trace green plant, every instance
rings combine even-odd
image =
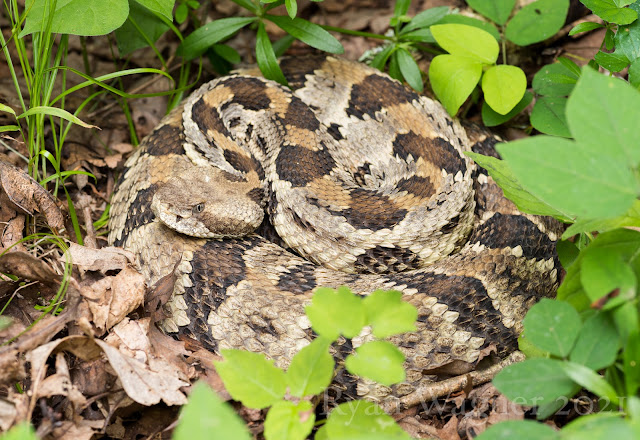
[[[216,368],[231,396],[250,408],[262,409],[270,407],[265,420],[265,439],[305,439],[315,426],[321,425],[315,438],[332,439],[351,438],[356,433],[363,438],[374,439],[409,439],[408,435],[379,407],[371,402],[358,400],[342,403],[333,409],[326,420],[316,422],[312,398],[325,390],[332,380],[335,363],[329,351],[329,346],[341,336],[349,339],[358,336],[366,325],[371,327],[373,336],[383,338],[414,329],[418,310],[401,300],[401,293],[394,291],[377,291],[363,298],[355,295],[344,286],[337,289],[318,288],[310,305],[306,307],[306,313],[318,337],[294,356],[286,372],[278,368],[261,354],[237,350],[222,350],[224,361],[216,362]],[[201,385],[195,387],[191,400],[183,409],[183,417],[175,434],[176,440],[189,439],[207,433],[206,426],[224,426],[225,434],[218,438],[250,438],[235,414],[228,409],[222,409],[211,418],[208,402],[213,409],[223,407],[212,391]],[[374,340],[363,344],[345,359],[345,368],[351,373],[388,385],[404,380],[405,372],[403,368],[404,356],[392,343],[381,340]]]

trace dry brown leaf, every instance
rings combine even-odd
[[[78,389],[74,385],[71,380],[68,366],[63,353],[56,353],[56,373],[49,376],[43,380],[37,390],[37,397],[50,397],[55,395],[66,396],[76,409],[82,408],[87,403],[86,399]]]
[[[17,416],[17,412],[15,404],[12,402],[3,398],[0,398],[0,431],[5,432],[13,425],[15,421]]]
[[[103,273],[112,270],[122,270],[130,264],[135,264],[136,259],[134,254],[121,248],[111,247],[107,247],[99,249],[94,249],[79,245],[75,243],[71,243],[65,255],[70,256],[72,262],[84,271],[99,271]]]
[[[27,214],[34,215],[36,211],[44,214],[50,227],[58,232],[64,230],[64,218],[56,203],[55,198],[32,178],[27,173],[11,164],[0,160],[0,183],[5,193],[13,204]]]
[[[11,252],[0,256],[0,272],[5,273],[12,274],[22,279],[39,281],[45,283],[60,283],[61,277],[52,270],[47,264],[27,253],[21,252]]]

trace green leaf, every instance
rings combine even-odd
[[[537,72],[532,81],[532,88],[538,95],[558,97],[566,97],[572,92],[579,77],[570,69],[561,63],[555,63],[545,66]]]
[[[540,302],[534,305],[529,311],[525,317],[523,323],[526,336],[535,346],[556,356],[560,357],[564,357],[568,356],[579,334],[582,325],[580,317],[577,311],[570,305],[564,302],[543,298]]]
[[[628,70],[628,80],[631,85],[637,89],[640,89],[640,58],[636,58],[631,64]]]
[[[513,109],[521,100],[526,90],[527,81],[524,72],[518,67],[507,65],[497,65],[488,69],[484,74],[482,78],[482,89],[484,93],[485,101],[498,113],[504,115]]]
[[[393,335],[416,330],[415,322],[418,316],[417,309],[412,305],[406,302],[402,301],[402,293],[397,291],[389,291],[377,290],[364,299],[363,303],[367,319],[367,324],[372,326],[373,335],[378,338],[385,338]]]
[[[614,44],[617,52],[626,56],[630,61],[634,61],[640,57],[640,21],[637,20],[630,24],[623,26],[619,26],[614,38]],[[631,4],[630,8],[637,13],[640,12],[640,4],[636,3]]]
[[[241,62],[241,56],[236,50],[229,46],[225,44],[216,44],[212,46],[213,51],[222,58],[232,64],[236,64]]]
[[[468,5],[479,13],[500,25],[504,25],[507,21],[515,4],[515,0],[467,0]]]
[[[617,52],[613,53],[608,53],[600,51],[595,54],[594,58],[597,63],[602,67],[612,72],[618,72],[622,70],[629,65],[629,61],[626,56]]]
[[[141,5],[147,9],[165,18],[170,21],[174,18],[172,16],[175,0],[135,0],[135,2]]]
[[[549,97],[545,96],[537,99],[532,111],[530,118],[532,126],[543,133],[555,136],[566,137],[572,137],[566,119],[566,110],[567,98],[561,97]]]
[[[551,207],[525,190],[519,182],[505,161],[471,152],[465,152],[465,155],[469,156],[479,165],[488,171],[490,175],[503,190],[505,197],[514,202],[521,211],[536,215],[544,215],[568,219],[568,216]]]
[[[289,34],[312,47],[327,52],[335,54],[340,54],[344,52],[342,45],[328,32],[318,25],[297,17],[293,19],[283,16],[268,15],[267,18]]]
[[[230,405],[225,404],[208,385],[203,382],[197,382],[192,388],[188,403],[182,407],[180,414],[180,421],[175,430],[173,436],[173,440],[191,440],[201,438],[208,438],[213,431],[220,438],[243,440],[248,440],[252,438],[247,429],[244,422]]]
[[[635,331],[629,334],[623,353],[623,369],[625,380],[626,391],[629,396],[635,395],[640,387],[640,334],[636,327]]]
[[[426,28],[436,23],[448,14],[449,10],[448,6],[441,6],[428,9],[421,12],[412,18],[410,22],[405,25],[401,30],[400,35],[404,35],[409,32],[422,28]]]
[[[289,401],[280,401],[275,403],[268,412],[264,424],[264,435],[267,440],[277,440],[281,439],[292,440],[304,440],[311,432],[313,428],[315,420],[315,416],[311,402],[303,400],[297,403]],[[231,439],[234,437],[221,437],[219,438],[226,438]]]
[[[407,14],[410,4],[410,0],[397,0],[395,3],[394,13],[394,17],[399,17],[404,15]]]
[[[482,64],[470,58],[453,55],[438,55],[432,61],[429,70],[429,77],[433,91],[450,115],[455,115],[458,110],[471,93],[477,84],[482,74]]]
[[[316,290],[312,300],[312,304],[306,307],[306,313],[310,320],[314,331],[320,335],[334,342],[341,334],[346,338],[352,338],[358,335],[361,331],[365,324],[365,310],[361,299],[352,293],[347,287],[341,286],[337,290],[321,287]]]
[[[621,174],[625,176],[618,181],[627,186],[634,199],[637,194],[638,185],[631,176],[629,167],[637,167],[640,163],[640,143],[640,132],[637,128],[637,122],[640,118],[640,92],[622,80],[600,74],[589,68],[584,68],[583,73],[567,105],[567,120],[572,133],[576,140],[589,147],[591,153],[599,156],[598,161],[605,164],[614,174]],[[622,212],[610,213],[606,218],[621,214],[628,209],[632,201],[632,199]],[[607,146],[606,150],[602,149],[603,144]],[[598,120],[598,125],[592,122]]]
[[[399,68],[403,76],[409,85],[415,90],[421,92],[423,91],[423,85],[421,72],[416,62],[408,51],[400,46],[396,52],[398,59]]]
[[[588,22],[584,22],[580,23],[575,26],[570,30],[569,35],[570,36],[580,33],[587,32],[604,27],[604,25],[600,23]]]
[[[610,152],[594,151],[581,145],[564,139],[545,136],[536,136],[497,146],[497,150],[507,162],[525,189],[551,206],[563,212],[569,213],[573,216],[591,218],[616,216],[625,212],[634,201],[637,193],[637,184],[633,175],[629,169],[606,157]],[[606,123],[599,120],[599,127]],[[608,146],[614,143],[609,139]],[[584,126],[580,130],[587,131]]]
[[[220,350],[225,360],[214,362],[216,370],[223,381],[227,390],[235,400],[239,400],[246,406],[250,408],[261,409],[272,405],[284,396],[286,389],[285,373],[273,365],[273,361],[266,359],[263,354],[237,350]]]
[[[565,269],[572,265],[578,256],[580,252],[578,248],[573,242],[566,240],[560,240],[556,242],[556,246],[559,259],[561,264]]]
[[[581,74],[581,67],[576,64],[575,62],[568,58],[564,57],[560,57],[556,60],[565,67],[578,79]]]
[[[177,7],[175,11],[175,17],[176,21],[180,24],[184,23],[188,17],[189,8],[186,3],[182,3],[177,6]]]
[[[508,23],[505,30],[505,37],[510,41],[520,46],[525,46],[542,41],[554,35],[564,24],[569,5],[569,0],[538,0],[522,8]]]
[[[610,366],[616,359],[618,351],[620,347],[620,339],[616,329],[608,314],[600,312],[586,320],[578,336],[578,338],[570,356],[571,361],[585,366],[594,370],[598,370]]]
[[[119,52],[121,56],[125,56],[138,49],[148,47],[148,41],[155,42],[169,27],[151,11],[132,0],[130,7],[130,12],[128,18],[120,28],[116,29],[115,34]],[[144,36],[140,33],[144,31]]]
[[[634,430],[629,421],[621,418],[620,413],[604,411],[599,413],[584,415],[567,424],[562,430],[562,440],[600,440],[623,439],[629,439],[638,438],[639,434],[637,430]]]
[[[258,9],[254,3],[250,0],[231,0],[235,3],[245,9],[254,13],[254,15],[258,13]],[[266,1],[265,1],[264,3],[271,3]],[[274,0],[270,1],[273,2]]]
[[[288,15],[291,19],[295,18],[297,14],[297,0],[285,0],[285,5]]]
[[[256,60],[259,68],[265,78],[273,80],[283,85],[287,85],[287,81],[279,65],[270,41],[265,29],[264,23],[260,21],[256,35]]]
[[[626,298],[633,298],[635,295],[637,283],[636,277],[632,269],[624,260],[622,255],[616,252],[607,248],[589,249],[584,254],[582,261],[581,281],[585,291],[590,300],[594,302],[618,289],[619,289],[619,296]]]
[[[560,435],[554,429],[547,425],[529,420],[508,420],[491,426],[475,438],[475,440],[511,440],[516,438],[520,440],[555,440],[560,439]]]
[[[357,348],[354,355],[349,355],[345,361],[345,366],[350,373],[360,376],[368,378],[387,386],[401,382],[405,379],[406,375],[403,365],[405,358],[401,351],[394,345],[386,341],[370,341]]]
[[[106,2],[97,2],[93,0],[57,0],[51,24],[51,32],[56,33],[89,36],[105,35],[120,27],[126,19],[129,13],[129,5],[127,0],[114,0]],[[28,0],[24,9],[28,11],[25,27],[19,35],[19,39],[32,33],[44,30],[47,22],[51,16],[50,8],[54,3],[48,0]]]
[[[497,61],[499,50],[498,42],[488,33],[476,27],[460,24],[440,24],[431,26],[431,31],[438,44],[449,53],[461,57],[465,57],[476,63],[493,64]]]
[[[68,121],[81,126],[85,128],[98,128],[95,126],[84,122],[74,115],[65,110],[56,107],[42,106],[36,106],[38,107],[33,107],[16,117],[18,119],[24,118],[36,114],[45,115],[49,115],[61,118]]]
[[[578,234],[585,232],[594,232],[592,231],[604,232],[619,228],[628,227],[640,227],[640,200],[635,200],[629,211],[621,216],[608,219],[597,219],[593,220],[587,219],[578,221],[572,225],[563,233],[562,238],[566,239]]]
[[[510,120],[524,110],[533,100],[533,95],[531,92],[525,91],[524,95],[520,101],[516,105],[513,109],[504,115],[499,114],[494,110],[484,101],[482,108],[482,121],[485,126],[490,127],[500,125]]]
[[[493,385],[502,393],[506,395],[509,399],[522,405],[536,405],[540,406],[552,403],[561,398],[573,396],[579,389],[564,371],[563,362],[557,360],[541,358],[528,359],[523,362],[511,365],[505,368],[497,374],[493,381]]]
[[[384,410],[374,403],[362,400],[354,400],[339,405],[333,409],[328,418],[326,424],[326,433],[328,438],[332,440],[409,440],[412,438],[396,424],[393,418],[385,413]]]
[[[500,33],[496,27],[493,24],[476,18],[458,14],[448,14],[439,21],[438,24],[461,24],[475,27],[485,31],[492,35],[497,41],[501,41]]]
[[[287,382],[290,390],[290,394],[296,397],[304,397],[318,394],[325,390],[329,385],[333,376],[334,361],[328,350],[331,342],[319,336],[309,345],[303,348],[294,356],[287,371]]]
[[[371,62],[371,66],[379,70],[384,71],[384,67],[389,58],[392,54],[398,47],[394,44],[386,45],[382,51],[378,52]]]
[[[434,39],[430,29],[427,28],[423,29],[419,29],[408,33],[402,34],[399,38],[403,41],[419,42],[428,43],[435,43],[435,39]]]
[[[16,114],[14,110],[10,107],[6,105],[0,103],[0,111],[6,112],[11,114],[14,116],[16,116]]]
[[[620,402],[616,392],[610,384],[600,375],[591,369],[582,365],[576,363],[565,361],[563,364],[564,371],[573,381],[592,392],[600,397],[607,399],[616,405]]]
[[[184,39],[184,40],[178,48],[176,54],[183,57],[188,60],[196,58],[206,51],[212,45],[226,39],[245,26],[255,21],[256,17],[230,17],[216,20],[208,23],[197,29]]]
[[[617,5],[615,0],[580,0],[584,5],[605,21],[621,25],[625,25],[633,22],[638,16],[637,12],[631,9],[626,8],[622,8]]]

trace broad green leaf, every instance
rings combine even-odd
[[[493,24],[486,21],[464,15],[458,14],[448,14],[440,20],[437,24],[461,24],[476,27],[487,32],[493,36],[498,43],[501,39],[500,33],[498,30]]]
[[[510,41],[520,46],[525,46],[542,41],[554,35],[564,24],[566,18],[569,5],[569,0],[539,0],[529,4],[516,13],[516,14],[508,23],[505,30],[505,37]]]
[[[569,33],[569,36],[584,32],[587,32],[604,27],[604,25],[600,23],[588,22],[583,22],[578,24],[571,29]]]
[[[467,0],[467,2],[471,8],[498,24],[504,25],[507,21],[515,4],[516,0]]]
[[[168,20],[171,21],[173,18],[172,14],[175,0],[135,0],[134,3],[137,3],[145,7],[145,8],[162,16]]]
[[[408,33],[402,34],[401,40],[406,41],[420,42],[427,43],[435,43],[435,40],[432,35],[430,29],[425,28],[423,29],[419,29],[412,31]]]
[[[342,286],[336,290],[328,288],[317,288],[312,299],[312,304],[306,307],[305,311],[311,322],[314,331],[320,335],[334,342],[341,335],[347,338],[352,338],[358,335],[361,331],[365,324],[365,312],[361,298],[355,295],[346,287]]]
[[[125,56],[138,49],[149,46],[147,39],[154,43],[169,27],[159,18],[152,12],[133,0],[130,6],[130,12],[128,17],[124,24],[119,28],[115,32],[119,52],[121,56]],[[144,31],[144,36],[140,33]]]
[[[525,440],[555,440],[560,439],[559,433],[549,426],[545,424],[528,420],[508,420],[491,426],[475,438],[475,440],[510,440],[514,439]]]
[[[544,96],[537,99],[535,104],[532,110],[530,118],[532,126],[541,132],[550,135],[564,137],[572,137],[566,119],[566,110],[567,98],[550,96]]]
[[[405,25],[401,30],[400,35],[404,35],[409,32],[422,28],[428,27],[436,23],[448,14],[449,10],[448,6],[441,6],[428,9],[421,12],[412,18],[410,22]]]
[[[593,370],[582,365],[576,363],[565,361],[563,365],[564,372],[575,382],[585,388],[597,395],[608,400],[617,405],[619,401],[616,391],[613,388],[604,378]]]
[[[586,254],[600,248],[610,249],[610,252],[615,252],[621,255],[625,263],[631,266],[637,275],[640,271],[640,232],[629,229],[618,229],[600,234],[590,243],[587,249],[580,254],[574,263],[567,270],[565,278],[558,291],[558,298],[564,301],[570,302],[578,311],[582,311],[590,307],[591,302],[584,292],[581,282],[582,262]]]
[[[405,358],[401,351],[395,346],[389,342],[385,341],[372,341],[364,344],[356,349],[355,354],[349,355],[345,361],[345,366],[350,373],[370,379],[387,386],[401,382],[405,379],[406,375],[403,365]]]
[[[598,156],[598,163],[610,170],[611,175],[622,174],[629,176],[629,167],[637,167],[640,163],[640,133],[637,127],[637,122],[640,118],[640,92],[622,80],[600,74],[589,68],[584,68],[583,73],[567,103],[567,120],[572,133],[576,140],[589,147],[591,153]],[[620,179],[634,195],[633,200],[637,194],[638,186],[635,179]],[[611,213],[602,217],[610,217],[621,214],[629,208],[631,201],[622,212]],[[598,121],[597,125],[592,123]]]
[[[640,335],[636,326],[635,331],[629,334],[623,353],[623,369],[625,380],[626,391],[629,396],[635,395],[640,387]]]
[[[484,168],[502,189],[506,197],[516,204],[521,211],[536,215],[544,215],[568,219],[569,217],[540,200],[525,190],[519,182],[506,162],[492,157],[470,152],[465,152],[465,155],[469,156],[479,165]]]
[[[56,33],[89,36],[105,35],[120,27],[126,19],[129,13],[129,7],[128,0],[114,0],[106,2],[97,2],[93,0],[57,0],[56,6],[51,25],[51,32]],[[30,33],[43,31],[51,15],[49,10],[53,2],[48,0],[28,0],[24,9],[29,11],[25,26],[18,38],[22,38]]]
[[[2,440],[37,440],[39,439],[30,423],[26,422],[22,422],[12,427],[9,431],[2,435]]]
[[[617,354],[620,347],[620,339],[614,324],[607,313],[600,312],[586,320],[579,334],[575,345],[571,353],[570,358],[572,362],[578,363],[594,370],[598,370],[609,366],[616,360]]]
[[[622,70],[629,65],[629,61],[625,55],[617,52],[613,53],[608,53],[600,51],[595,54],[594,58],[597,63],[603,68],[612,72],[618,72]]]
[[[532,81],[532,87],[536,94],[545,96],[562,97],[568,96],[574,88],[579,76],[574,72],[561,63],[556,63],[545,66],[537,72]]]
[[[556,242],[556,247],[559,259],[562,266],[566,269],[571,266],[578,256],[580,251],[577,246],[573,242],[566,240],[560,240]]]
[[[325,390],[329,385],[333,376],[334,361],[328,350],[331,342],[319,336],[309,345],[301,349],[293,358],[287,372],[287,383],[290,390],[290,394],[296,397],[304,397],[318,394]]]
[[[267,440],[278,440],[282,439],[291,440],[304,440],[311,432],[313,428],[315,420],[315,416],[311,402],[303,400],[296,404],[290,401],[280,401],[275,403],[268,411],[264,424],[264,435]],[[231,439],[234,437],[221,437],[220,438]]]
[[[497,374],[493,381],[494,386],[511,400],[522,405],[542,406],[554,402],[558,399],[562,399],[573,396],[579,389],[564,371],[562,361],[543,358],[528,359],[523,362],[511,365],[505,368]]]
[[[340,54],[344,52],[342,45],[328,32],[318,25],[297,17],[293,19],[283,16],[268,15],[267,18],[289,34],[308,45],[323,51],[335,54]]]
[[[418,316],[417,309],[412,305],[406,302],[402,301],[402,293],[397,291],[389,291],[377,290],[365,298],[363,302],[367,319],[367,324],[372,326],[373,335],[378,338],[385,338],[393,335],[416,330],[415,322]]]
[[[564,357],[568,356],[580,332],[582,325],[580,317],[577,311],[570,305],[565,302],[544,298],[529,310],[523,321],[524,330],[528,340],[540,349],[559,357]]]
[[[180,24],[184,23],[188,17],[189,8],[187,4],[185,3],[181,3],[176,7],[175,12],[175,20]]]
[[[610,51],[613,50],[614,44],[615,39],[614,38],[615,36],[612,30],[613,29],[607,28],[605,34],[604,43],[605,41],[605,49]]]
[[[640,434],[637,429],[632,426],[628,419],[624,420],[619,412],[614,412],[604,411],[599,413],[593,414],[582,415],[566,425],[561,431],[563,440],[600,440],[623,439],[630,439],[639,438]]]
[[[523,111],[533,100],[533,95],[530,91],[525,91],[524,95],[518,104],[510,111],[504,115],[499,114],[494,110],[485,102],[483,102],[482,111],[482,120],[484,125],[488,127],[496,126],[505,123]]]
[[[386,414],[383,409],[374,403],[362,400],[354,400],[339,405],[332,410],[326,422],[326,434],[330,440],[409,440],[412,438],[398,426],[392,417]]]
[[[524,72],[518,67],[507,65],[497,65],[488,69],[484,74],[482,78],[482,88],[485,100],[491,108],[500,114],[505,115],[515,107],[521,100],[526,90],[527,81]]]
[[[629,67],[628,72],[628,80],[631,85],[637,89],[640,89],[640,58],[636,58]]]
[[[618,307],[614,308],[611,312],[619,334],[620,334],[623,341],[626,341],[633,333],[637,332],[640,327],[640,317],[636,306],[633,302],[627,301]]]
[[[260,21],[256,35],[256,58],[257,64],[262,74],[268,79],[274,80],[283,85],[287,85],[287,81],[278,63],[273,47],[265,29],[264,23]]]
[[[273,365],[273,361],[267,360],[263,354],[237,350],[220,350],[225,360],[214,362],[216,370],[223,381],[226,389],[234,399],[240,401],[249,408],[261,409],[272,405],[283,397],[287,386],[284,372]]]
[[[606,248],[589,249],[585,251],[582,261],[581,281],[585,291],[590,300],[594,302],[618,289],[619,289],[619,296],[626,298],[634,298],[637,284],[636,276],[630,266],[624,261],[623,256],[613,250]]]
[[[618,30],[614,37],[614,41],[616,52],[625,55],[630,61],[634,61],[640,57],[640,21],[636,20],[630,24],[618,27]],[[629,8],[637,13],[640,12],[640,4],[636,2],[631,5]]]
[[[585,232],[594,232],[592,231],[604,232],[619,228],[628,227],[636,227],[640,228],[640,200],[635,200],[629,211],[621,216],[609,219],[583,220],[578,221],[572,225],[563,233],[562,238],[565,239],[572,237],[574,235]]]
[[[256,17],[230,17],[212,21],[197,29],[187,36],[178,48],[176,54],[190,60],[198,57],[214,44],[224,40],[232,35],[243,27],[255,21]]]
[[[244,422],[230,405],[224,403],[209,386],[202,382],[197,382],[192,388],[188,403],[181,408],[180,420],[173,434],[173,440],[190,440],[209,437],[213,431],[220,438],[243,440],[248,440],[252,438],[247,429]]]
[[[431,26],[431,30],[432,34],[440,46],[452,55],[469,58],[471,61],[487,64],[494,64],[498,58],[499,48],[497,41],[488,33],[476,27],[460,24],[440,24]]]
[[[450,115],[455,115],[460,107],[466,100],[476,86],[482,74],[482,64],[470,58],[453,55],[438,55],[432,61],[429,70],[429,78],[434,92],[445,108]]]
[[[84,122],[74,115],[65,110],[56,107],[42,106],[33,107],[28,110],[17,117],[18,119],[27,117],[35,114],[48,115],[55,116],[63,119],[86,128],[97,128],[96,126],[88,124]]]
[[[597,152],[587,148],[580,144],[563,139],[546,136],[535,136],[506,144],[501,144],[497,148],[525,189],[558,210],[580,217],[592,218],[617,216],[627,211],[636,198],[638,185],[631,170],[607,158],[604,151]],[[604,121],[599,121],[598,125],[602,127]],[[613,144],[610,139],[607,145]]]
[[[637,12],[628,8],[622,8],[617,5],[615,0],[580,0],[584,5],[605,21],[621,25],[625,25],[633,22],[638,16]]]
[[[396,51],[396,55],[398,58],[398,65],[403,77],[414,90],[421,92],[423,91],[423,85],[421,72],[416,62],[408,51],[401,47]]]

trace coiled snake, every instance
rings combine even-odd
[[[559,228],[553,220],[521,214],[496,185],[462,153],[471,150],[494,155],[491,139],[478,136],[473,144],[458,122],[450,118],[438,103],[417,94],[375,69],[336,58],[283,59],[280,64],[293,90],[254,76],[257,70],[220,78],[203,85],[179,108],[166,117],[127,162],[112,200],[109,242],[137,253],[143,273],[151,284],[175,270],[176,281],[164,330],[198,339],[209,349],[238,348],[265,353],[283,367],[314,336],[303,310],[316,286],[347,286],[363,296],[377,289],[397,289],[419,312],[417,331],[390,339],[406,354],[407,381],[391,388],[365,386],[341,375],[344,391],[380,400],[410,394],[420,383],[434,379],[427,373],[454,361],[473,368],[483,349],[493,346],[501,357],[515,349],[523,315],[538,298],[551,295],[557,286],[559,266],[554,248]],[[353,346],[367,339],[365,335],[354,340]]]

